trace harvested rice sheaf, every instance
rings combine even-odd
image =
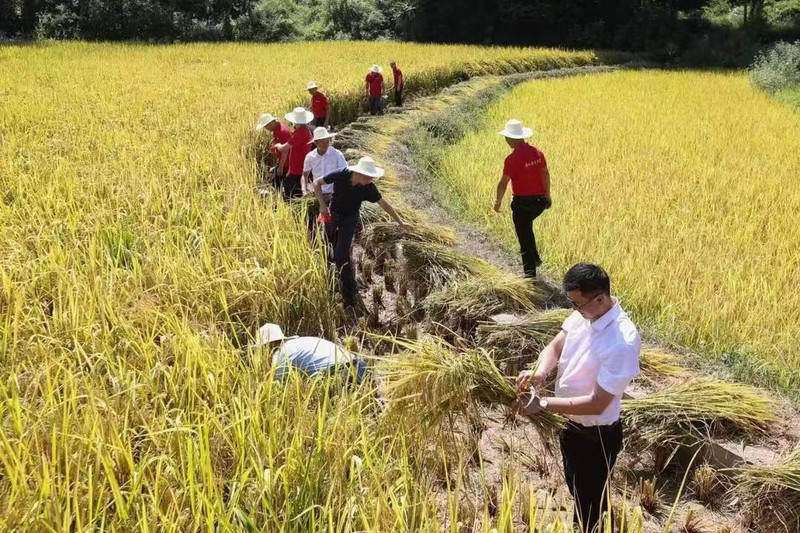
[[[389,413],[405,418],[412,424],[428,428],[437,428],[448,418],[458,415],[476,416],[480,404],[511,405],[518,397],[510,379],[502,375],[494,363],[491,354],[484,350],[455,351],[440,341],[429,340],[422,342],[394,341],[406,351],[387,359],[382,366],[385,396],[389,404]],[[548,412],[541,412],[530,419],[546,446],[552,446],[564,420],[561,416]]]
[[[750,527],[756,531],[793,533],[800,530],[800,446],[778,463],[765,467],[746,467],[738,469],[735,475],[737,483],[735,489],[746,503],[751,522]]]
[[[559,309],[550,311],[529,313],[519,321],[511,323],[498,323],[490,322],[482,324],[478,327],[478,339],[481,346],[492,349],[503,356],[504,360],[516,359],[525,359],[529,362],[536,359],[541,351],[561,330],[563,323],[572,311]]]
[[[748,386],[711,379],[700,378],[684,382],[638,399],[624,400],[622,406],[627,425],[631,430],[634,443],[640,443],[646,446],[658,445],[693,445],[718,435],[741,435],[755,437],[765,433],[770,423],[776,420],[774,401],[756,389]]]
[[[381,221],[376,221],[369,226],[366,232],[365,239],[365,244],[373,250],[388,251],[401,240],[424,242],[430,242],[450,246],[456,245],[457,240],[453,232],[448,229],[424,223],[415,223],[408,229],[401,228],[395,222]]]
[[[687,370],[678,364],[678,355],[658,348],[646,348],[641,351],[640,358],[640,368],[642,377],[649,381],[656,381],[665,377],[681,377],[687,375]]]
[[[427,242],[421,242],[403,239],[399,241],[405,258],[405,273],[409,280],[429,291],[443,286],[457,279],[471,275],[489,277],[498,275],[499,270],[481,259],[456,251],[450,246]]]
[[[541,290],[524,278],[501,274],[496,276],[459,279],[452,282],[426,298],[423,304],[431,320],[442,324],[456,331],[473,331],[479,321],[488,320],[490,316],[502,311],[530,311],[543,302],[545,297]]]

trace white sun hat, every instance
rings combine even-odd
[[[322,140],[331,139],[338,134],[330,132],[324,127],[321,126],[314,129],[313,134],[313,139],[308,143],[310,144],[314,142]]]
[[[291,112],[285,115],[286,120],[294,124],[302,125],[309,124],[313,119],[313,113],[309,111],[302,107],[297,107]]]
[[[255,347],[265,346],[272,342],[297,338],[297,336],[287,337],[284,334],[280,326],[272,323],[267,323],[261,327],[257,333]]]
[[[370,69],[371,72],[376,73],[381,73],[383,68],[376,64],[373,64]]]
[[[259,131],[272,122],[278,119],[269,113],[264,113],[266,114],[262,114],[256,126],[254,127],[254,131]]]
[[[309,81],[307,84],[307,90],[318,88],[318,85],[313,81]]]
[[[348,166],[348,170],[354,172],[375,178],[380,178],[385,174],[385,170],[383,168],[377,167],[375,161],[369,157],[361,157],[359,160],[357,165],[352,166]]]
[[[530,128],[524,127],[520,121],[513,119],[507,122],[503,131],[499,132],[499,134],[505,137],[515,139],[522,139],[530,137],[534,131]]]

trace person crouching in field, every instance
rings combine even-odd
[[[566,483],[574,499],[574,524],[582,531],[595,531],[608,507],[610,496],[605,490],[623,441],[623,429],[620,419],[622,395],[629,384],[639,373],[640,337],[636,327],[615,298],[610,295],[610,281],[606,272],[597,265],[579,262],[564,275],[563,288],[572,302],[574,311],[563,323],[561,331],[540,354],[535,371],[524,371],[517,377],[518,401],[515,406],[520,414],[531,416],[543,410],[566,415],[569,420],[559,437]],[[541,388],[550,372],[558,368],[555,397],[539,398],[536,390]]]
[[[533,221],[552,205],[550,193],[550,176],[546,160],[542,152],[524,140],[533,134],[531,129],[523,126],[521,122],[512,119],[507,122],[504,130],[500,132],[513,152],[505,159],[502,177],[497,186],[494,210],[499,213],[505,192],[510,181],[512,186],[513,198],[511,204],[512,218],[519,244],[525,278],[535,278],[537,268],[541,263],[533,230]]]
[[[381,101],[383,93],[383,86],[384,80],[382,74],[382,68],[376,64],[371,67],[365,79],[366,83],[365,87],[369,105],[369,111],[370,115],[377,115],[382,113]]]
[[[294,370],[309,376],[321,374],[332,374],[339,372],[348,376],[356,383],[360,383],[364,377],[367,366],[364,360],[358,358],[348,351],[335,343],[319,337],[286,337],[278,324],[267,323],[259,329],[253,348],[267,347],[274,350],[272,354],[272,365],[275,370],[274,376],[276,380],[284,380],[288,378],[290,372]]]
[[[361,204],[365,201],[377,203],[403,228],[408,228],[393,208],[383,197],[373,182],[384,175],[384,169],[377,167],[375,161],[369,157],[362,157],[355,166],[349,166],[344,170],[314,179],[314,189],[319,205],[320,216],[324,219],[329,218],[328,224],[332,224],[335,233],[334,258],[339,275],[340,287],[345,307],[357,316],[365,312],[360,298],[351,257],[351,247],[359,220]],[[333,184],[333,190],[330,208],[323,194],[324,184]]]
[[[286,165],[286,160],[281,158],[281,154],[276,147],[287,142],[291,139],[291,133],[288,127],[279,121],[272,114],[266,113],[260,117],[258,124],[254,128],[255,133],[264,130],[269,131],[272,135],[272,139],[269,146],[269,150],[275,159],[276,165],[272,175],[268,178],[271,184],[277,189],[281,190],[281,183],[279,177],[285,174],[286,168],[281,169],[281,164]],[[268,168],[268,164],[265,157],[259,157],[259,164],[261,168]]]
[[[301,183],[305,158],[311,149],[312,133],[308,126],[313,119],[313,114],[302,107],[298,107],[285,115],[286,120],[294,124],[294,130],[289,141],[276,147],[281,154],[281,162],[279,169],[287,168],[286,172],[288,172],[282,180],[282,194],[285,201],[302,196],[302,190]],[[283,166],[288,158],[288,165]]]
[[[313,114],[313,118],[312,125],[315,127],[323,127],[328,128],[330,121],[330,103],[328,97],[318,89],[317,83],[310,81],[307,85],[307,89],[311,96],[310,107]]]

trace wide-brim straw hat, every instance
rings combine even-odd
[[[305,125],[310,123],[313,119],[313,113],[309,111],[302,107],[297,107],[291,112],[285,115],[286,120],[294,124]]]
[[[518,120],[512,119],[506,123],[504,130],[500,131],[499,134],[507,138],[518,139],[524,139],[533,135],[533,130],[527,127],[523,127],[522,123]]]
[[[370,71],[373,73],[382,73],[382,67],[376,64],[375,64],[370,67]]]
[[[331,139],[338,134],[330,132],[324,127],[321,126],[314,129],[313,133],[313,137],[309,144],[322,140],[326,140]]]
[[[307,90],[315,89],[319,87],[318,86],[314,81],[309,81],[307,84]]]
[[[385,169],[378,167],[373,159],[369,157],[361,157],[359,160],[357,165],[352,165],[348,166],[348,169],[353,172],[375,178],[381,178],[385,173]]]
[[[264,113],[266,114],[262,114],[257,124],[254,128],[254,131],[259,131],[265,127],[272,122],[277,121],[277,118],[272,115],[268,113]]]
[[[260,328],[257,334],[254,346],[255,347],[265,346],[273,342],[297,338],[297,336],[293,336],[289,337],[285,336],[280,326],[272,323],[267,323]]]

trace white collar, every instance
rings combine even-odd
[[[598,332],[602,331],[610,324],[618,318],[621,312],[621,307],[617,298],[615,297],[611,297],[614,304],[605,314],[593,322],[591,322],[592,331]]]

